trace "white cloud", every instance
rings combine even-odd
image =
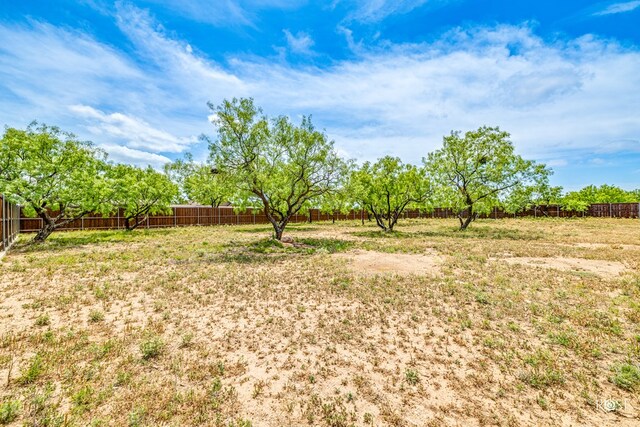
[[[325,68],[295,66],[266,59],[230,59],[227,65],[216,63],[202,55],[195,44],[190,52],[185,41],[167,35],[147,13],[129,5],[118,8],[118,25],[131,42],[133,58],[101,43],[84,34],[37,23],[29,27],[8,27],[0,24],[0,39],[9,41],[0,45],[0,112],[10,125],[23,126],[34,117],[76,132],[99,131],[96,142],[135,150],[137,157],[186,149],[195,134],[216,132],[208,120],[207,100],[216,104],[232,96],[253,96],[268,114],[313,114],[315,124],[336,141],[339,149],[367,161],[392,152],[407,161],[417,162],[431,150],[439,146],[443,136],[453,129],[468,130],[483,125],[499,125],[510,132],[519,152],[541,159],[567,160],[574,152],[594,152],[610,145],[618,151],[640,150],[640,98],[640,54],[636,48],[625,48],[613,41],[587,36],[572,40],[545,41],[527,25],[484,27],[452,30],[430,44],[387,44],[370,49],[360,45],[355,59],[334,62]],[[78,113],[87,121],[78,125]],[[81,106],[72,111],[63,106]],[[163,159],[149,157],[157,164]]]
[[[165,156],[138,150],[132,149],[126,146],[110,144],[98,144],[98,146],[109,154],[109,159],[121,163],[127,163],[145,167],[149,165],[157,169],[161,169],[163,165],[170,162],[171,160]]]
[[[219,26],[253,26],[256,19],[255,13],[260,10],[273,8],[282,9],[294,9],[305,3],[307,0],[187,0],[142,0],[142,3],[153,4],[164,8],[178,15],[194,21]]]
[[[640,7],[640,0],[633,0],[635,1],[620,2],[612,4],[603,9],[599,11],[594,13],[594,15],[599,16],[615,14],[624,13],[630,12]]]
[[[407,160],[415,161],[439,144],[443,135],[454,129],[472,129],[484,124],[498,125],[511,132],[520,151],[539,156],[555,151],[571,149],[592,150],[610,141],[630,141],[640,133],[640,125],[635,119],[640,113],[640,103],[636,96],[640,83],[640,53],[624,49],[613,42],[587,37],[565,42],[547,43],[535,36],[529,27],[500,26],[495,28],[483,28],[453,31],[434,44],[403,46],[392,46],[390,50],[365,54],[355,61],[343,62],[328,69],[294,69],[287,66],[262,63],[240,63],[236,68],[245,70],[244,81],[250,81],[252,76],[261,75],[253,91],[259,102],[276,112],[293,111],[311,112],[339,143],[358,148],[353,153],[376,158],[388,147],[403,153]]]
[[[295,36],[288,30],[283,30],[286,38],[289,49],[292,52],[298,54],[308,55],[312,53],[311,48],[313,47],[314,43],[313,39],[305,32],[298,32]]]
[[[546,165],[553,168],[558,167],[563,167],[568,165],[568,161],[565,159],[552,159],[544,162]]]
[[[197,137],[177,137],[165,131],[157,129],[141,119],[128,116],[122,113],[116,113],[108,114],[86,105],[75,105],[68,107],[72,112],[76,113],[78,117],[86,119],[89,123],[87,129],[99,138],[107,135],[116,139],[126,141],[128,147],[152,152],[179,153],[184,151],[197,142]]]
[[[417,8],[427,5],[433,7],[440,7],[458,0],[337,0],[336,3],[342,2],[350,4],[354,8],[347,19],[363,22],[373,23],[381,21],[391,15],[408,13]]]

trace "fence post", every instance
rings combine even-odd
[[[177,227],[177,218],[176,209],[177,208],[173,207],[172,208],[174,219],[174,227]]]
[[[4,251],[5,247],[5,202],[4,197],[0,195],[0,208],[1,212],[0,221],[0,232],[1,230],[0,239],[0,251]]]
[[[612,218],[612,205],[610,202],[609,204],[610,218]]]

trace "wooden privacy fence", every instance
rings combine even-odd
[[[236,213],[232,207],[224,207],[214,208],[206,206],[179,205],[181,206],[172,206],[170,215],[151,215],[139,228],[162,228],[188,226],[233,225],[254,224],[267,224],[268,220],[261,209],[254,209],[250,208],[243,212]],[[70,223],[59,230],[92,230],[125,229],[125,221],[122,210],[118,210],[114,215],[108,217],[96,216],[87,216]],[[290,223],[297,223],[313,221],[328,221],[333,219],[331,214],[322,213],[316,209],[312,209],[307,215],[299,214],[292,217]],[[22,215],[21,222],[21,232],[36,232],[42,227],[42,218],[28,218]],[[336,214],[334,220],[361,219],[363,213],[359,211],[353,211],[347,215],[343,214]]]
[[[17,237],[20,231],[20,222],[21,213],[19,207],[10,203],[0,194],[0,254],[8,250]]]
[[[204,206],[180,205],[171,207],[171,214],[150,216],[140,228],[161,228],[185,226],[237,225],[248,224],[265,224],[269,222],[260,209],[248,209],[244,212],[236,213],[232,207],[223,207],[215,208]],[[493,218],[498,219],[520,217],[588,217],[639,218],[640,203],[626,203],[624,204],[593,204],[586,212],[568,211],[562,210],[559,205],[539,206],[512,214],[504,212],[501,208],[495,208],[490,213],[479,215],[479,218]],[[109,217],[95,216],[88,216],[69,224],[60,230],[92,230],[125,229],[125,222],[121,209],[115,214]],[[290,222],[294,223],[339,220],[356,220],[367,219],[366,213],[359,211],[352,211],[347,214],[337,214],[333,215],[321,212],[317,209],[312,209],[307,215],[294,215]],[[436,208],[430,212],[413,210],[407,211],[403,214],[403,218],[456,218],[456,211],[446,208]],[[28,218],[21,215],[19,230],[23,232],[36,232],[42,227],[42,220],[38,218]]]

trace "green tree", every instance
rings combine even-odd
[[[638,200],[634,193],[625,190],[616,186],[604,184],[599,187],[594,185],[590,185],[585,187],[580,190],[567,193],[562,200],[562,205],[564,210],[586,211],[591,204],[612,203],[632,203]]]
[[[579,192],[575,191],[574,192],[570,192],[564,195],[561,201],[562,210],[569,211],[583,212],[587,211],[591,203],[585,200]]]
[[[240,208],[256,203],[262,204],[264,213],[273,227],[276,239],[280,240],[287,225],[293,215],[308,212],[312,202],[336,188],[344,174],[345,164],[335,152],[332,141],[328,140],[325,134],[316,130],[307,116],[298,127],[294,125],[284,116],[270,121],[254,103],[252,99],[234,99],[217,106],[209,105],[215,116],[214,122],[218,129],[218,139],[210,144],[211,158],[218,171],[232,182],[237,191],[237,200]]]
[[[150,215],[163,214],[168,214],[172,212],[170,205],[178,193],[178,188],[167,176],[154,170],[150,166],[144,169],[130,165],[118,164],[111,167],[109,173],[114,191],[113,204],[123,210],[126,229],[130,231],[135,229],[145,222]]]
[[[319,197],[316,203],[322,213],[326,213],[332,215],[332,222],[336,222],[336,216],[340,214],[346,215],[356,208],[352,195],[354,191],[352,187],[352,182],[350,179],[350,175],[354,168],[353,162],[347,162],[344,167],[344,171],[341,175],[339,180],[336,184],[336,188],[335,188]]]
[[[431,187],[424,168],[418,168],[413,165],[403,164],[399,158],[386,156],[373,163],[365,162],[360,169],[353,174],[354,188],[358,190],[354,194],[355,198],[362,201],[363,205],[374,217],[378,226],[386,232],[391,232],[402,214],[406,208],[416,208],[423,207],[432,193]]]
[[[230,182],[227,175],[220,174],[216,168],[211,165],[196,163],[190,153],[187,153],[184,159],[180,159],[166,165],[164,171],[171,176],[173,181],[177,183],[181,191],[182,199],[188,201],[210,206],[215,208],[228,201],[232,198],[233,194],[232,182]]]
[[[110,203],[111,190],[105,178],[106,164],[106,154],[92,146],[91,142],[80,142],[74,135],[60,130],[59,128],[33,122],[24,130],[10,128],[6,129],[0,142],[0,193],[4,193],[9,200],[23,207],[23,212],[29,217],[38,217],[42,219],[42,228],[34,238],[35,243],[45,241],[52,232],[91,213],[107,215],[114,209]]]
[[[465,230],[478,214],[488,212],[517,187],[529,185],[544,168],[515,154],[509,134],[496,127],[482,127],[477,130],[467,132],[463,135],[459,132],[454,132],[443,138],[443,148],[429,154],[425,161],[426,165],[438,184],[438,199],[443,206],[454,209],[457,213],[461,230]]]
[[[549,182],[549,177],[553,172],[542,165],[536,165],[539,173],[535,176],[532,185],[516,186],[508,195],[503,203],[505,212],[513,214],[523,210],[534,209],[534,215],[538,217],[538,213],[543,216],[547,216],[547,212],[544,208],[550,205],[556,205],[560,204],[563,196],[561,186],[551,186]]]

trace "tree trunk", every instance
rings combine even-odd
[[[393,226],[391,223],[387,224],[385,223],[385,219],[382,214],[377,213],[371,206],[371,210],[378,226],[385,232],[392,232],[393,230]]]
[[[56,227],[55,221],[49,216],[48,212],[44,209],[37,209],[38,216],[43,220],[43,226],[36,235],[33,240],[34,243],[42,243],[55,231]]]
[[[125,226],[127,231],[132,231],[139,227],[139,226],[147,220],[147,216],[146,215],[140,220],[138,220],[138,217],[129,217],[125,218]],[[135,220],[132,225],[131,220]]]
[[[55,230],[55,225],[53,224],[45,224],[42,229],[40,229],[38,233],[36,235],[33,240],[33,242],[37,243],[41,243],[45,241]]]
[[[281,241],[283,235],[284,229],[278,226],[274,225],[275,237],[276,240]]]
[[[467,228],[474,219],[473,206],[474,205],[470,205],[468,208],[468,216],[463,220],[462,216],[460,214],[459,219],[461,224],[460,229],[462,231],[467,229]]]

